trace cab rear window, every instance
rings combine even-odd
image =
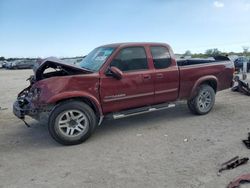
[[[167,48],[160,46],[152,46],[154,47],[150,47],[151,52],[153,59],[154,67],[157,69],[161,69],[168,68],[171,64],[171,57],[169,52]]]

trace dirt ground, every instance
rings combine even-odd
[[[223,188],[233,179],[237,176],[246,173],[250,173],[250,164],[245,165],[229,171],[225,171],[220,177],[216,176],[219,165],[237,155],[244,157],[249,157],[250,151],[243,145],[241,140],[246,138],[250,128],[250,97],[226,90],[217,94],[215,107],[207,116],[195,116],[190,113],[185,103],[181,103],[175,108],[114,121],[105,121],[88,141],[80,145],[67,147],[59,145],[50,137],[46,127],[31,119],[26,120],[33,126],[29,128],[12,114],[12,104],[18,92],[29,84],[24,80],[32,74],[32,70],[0,70],[0,107],[8,109],[0,111],[0,188],[11,187],[25,188],[42,187],[55,187],[66,188],[70,187],[99,188],[126,188],[150,188],[154,187],[181,188]],[[241,187],[250,187],[248,184]]]

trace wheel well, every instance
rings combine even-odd
[[[75,97],[73,98],[60,100],[55,103],[58,104],[62,102],[69,101],[80,101],[85,103],[91,107],[91,108],[97,116],[98,117],[100,117],[100,113],[97,106],[96,106],[94,102],[92,102],[89,98],[83,97]]]
[[[216,94],[217,91],[217,82],[214,80],[208,80],[203,82],[199,85],[204,85],[205,84],[211,86],[214,90]]]

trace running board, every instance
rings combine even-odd
[[[123,118],[137,115],[142,114],[143,114],[156,111],[162,110],[175,107],[177,105],[168,103],[166,104],[165,102],[164,104],[154,105],[155,106],[150,106],[139,108],[134,109],[125,111],[122,111],[117,113],[113,113],[106,116],[109,119],[119,119]]]

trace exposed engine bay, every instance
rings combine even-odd
[[[35,77],[31,78],[31,82],[37,81],[52,77],[59,76],[66,76],[71,75],[84,74],[91,73],[91,71],[85,69],[69,64],[64,63],[62,60],[52,57],[42,60],[38,60],[36,64],[35,64],[33,68],[34,74],[34,76]]]

